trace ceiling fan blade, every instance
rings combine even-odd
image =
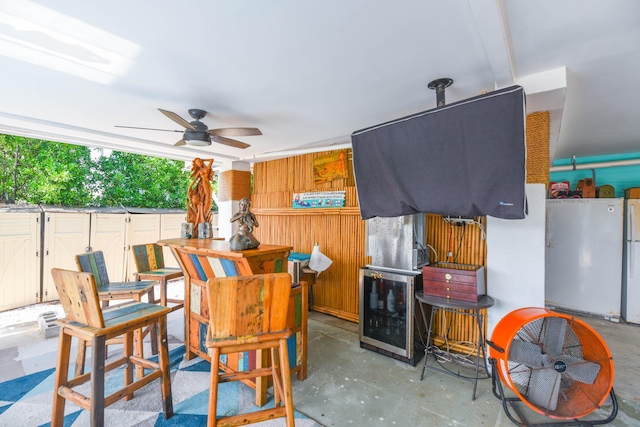
[[[175,113],[170,111],[165,110],[158,108],[159,111],[175,122],[188,129],[196,131],[197,129],[187,121]]]
[[[213,135],[212,134],[211,139],[214,142],[237,148],[245,149],[249,147],[250,147],[250,145],[240,141],[219,136]]]
[[[186,143],[184,139],[181,139],[181,140],[174,144],[174,146],[181,146],[186,145]]]
[[[152,128],[136,127],[128,126],[114,125],[114,127],[123,128],[133,129],[148,130],[160,131],[173,132],[185,132],[182,130],[174,130],[160,129]]]
[[[566,319],[559,317],[549,317],[544,319],[544,328],[542,342],[543,340],[543,351],[548,354],[556,356],[561,355],[562,353],[567,325]]]
[[[227,137],[250,136],[262,135],[262,132],[257,128],[241,127],[236,128],[226,128],[212,129],[208,130],[208,133],[215,136]]]

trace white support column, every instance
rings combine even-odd
[[[545,232],[546,210],[546,189],[544,184],[526,184],[526,190],[528,206],[528,214],[524,220],[509,220],[487,217],[487,280],[488,292],[496,301],[495,306],[488,309],[488,329],[486,338],[490,339],[494,328],[500,319],[513,310],[524,307],[545,307]]]

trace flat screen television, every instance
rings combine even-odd
[[[526,194],[525,95],[522,86],[512,86],[357,131],[352,133],[353,163],[357,193],[362,218],[393,217],[418,213],[428,213],[466,217],[487,215],[505,219],[523,219],[526,213]]]

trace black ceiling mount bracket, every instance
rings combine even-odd
[[[195,119],[195,120],[199,120],[205,117],[206,113],[206,111],[199,109],[189,109],[188,111],[191,117]]]
[[[443,107],[445,104],[445,88],[450,86],[454,81],[450,78],[442,78],[431,81],[428,85],[428,88],[436,90],[437,102],[437,108]]]

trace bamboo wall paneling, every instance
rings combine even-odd
[[[351,149],[347,153],[349,175],[348,179],[340,179],[316,185],[313,174],[313,159],[328,152],[307,154],[290,158],[254,164],[254,193],[252,197],[252,210],[261,225],[254,230],[255,236],[263,243],[292,246],[296,252],[310,253],[317,241],[323,253],[333,260],[332,266],[317,277],[316,283],[310,290],[314,295],[314,310],[323,312],[352,321],[358,321],[358,272],[360,267],[365,265],[364,253],[365,235],[364,221],[360,220],[351,160]],[[292,209],[293,193],[303,192],[330,191],[344,190],[346,199],[344,208]]]
[[[447,223],[441,215],[427,214],[427,243],[436,250],[438,262],[455,262],[447,257],[450,250],[456,262],[460,264],[486,265],[486,243],[482,236],[482,231],[478,225],[472,225],[458,226]],[[453,325],[449,328],[447,337],[452,350],[466,354],[475,354],[477,350],[477,326],[472,316],[455,313],[445,313],[439,310],[434,319],[434,341],[437,346],[445,345],[445,333],[444,322],[446,316],[447,325]],[[483,229],[486,225],[486,217],[475,217],[476,221],[481,222]],[[431,251],[430,256],[432,263],[436,261]],[[486,321],[483,333],[486,339]],[[481,311],[486,319],[486,310]]]

